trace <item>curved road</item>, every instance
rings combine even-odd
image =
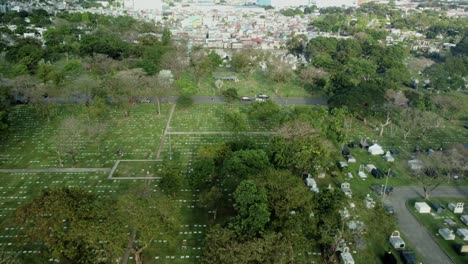
[[[424,263],[429,264],[444,264],[453,263],[443,250],[437,244],[429,233],[413,216],[406,206],[406,202],[410,199],[421,197],[423,197],[422,186],[409,186],[407,187],[396,187],[391,195],[385,197],[385,204],[394,206],[395,211],[395,215],[397,219],[399,228],[404,233],[411,244],[413,249],[417,251],[423,258]],[[457,186],[455,187],[439,187],[431,193],[431,197],[464,198],[468,198],[468,186]]]

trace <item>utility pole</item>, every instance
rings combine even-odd
[[[390,172],[390,168],[389,168],[387,173],[386,182],[385,180],[384,190],[382,192],[382,200],[381,198],[382,202],[382,206],[384,201],[387,185]]]
[[[172,160],[172,148],[171,139],[171,135],[170,133],[171,127],[168,127],[168,130],[169,134],[168,132],[169,140],[169,159]]]

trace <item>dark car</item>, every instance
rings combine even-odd
[[[417,260],[415,255],[413,251],[411,250],[404,250],[402,251],[401,252],[401,258],[404,264],[417,264]]]

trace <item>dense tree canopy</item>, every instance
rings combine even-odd
[[[46,259],[52,257],[70,263],[96,263],[101,257],[115,257],[124,251],[112,242],[118,239],[117,229],[113,225],[118,223],[112,214],[113,208],[112,204],[105,200],[99,199],[94,195],[82,190],[65,188],[53,190],[44,190],[41,195],[37,197],[30,202],[17,209],[15,216],[15,222],[23,227],[22,231],[23,235],[19,237],[21,243],[27,243],[25,247],[33,247],[35,242],[40,241],[44,243],[40,248],[45,252],[41,255]]]

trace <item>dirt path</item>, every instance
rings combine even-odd
[[[176,104],[174,104],[171,109],[171,111],[167,122],[166,127],[162,136],[161,139],[158,150],[157,151],[156,158],[159,159],[164,146],[165,139],[167,134],[170,129],[170,126],[173,114],[175,110],[176,106]]]

